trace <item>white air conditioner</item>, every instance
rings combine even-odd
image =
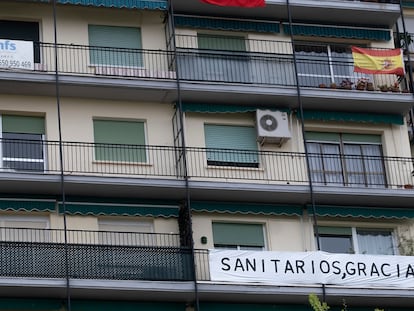
[[[279,111],[261,110],[257,110],[256,114],[257,139],[261,144],[266,143],[273,143],[281,145],[287,140],[291,138],[291,134],[289,128],[288,113]]]

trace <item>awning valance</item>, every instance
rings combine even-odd
[[[292,24],[293,35],[307,36],[328,37],[340,38],[357,39],[373,40],[382,41],[387,41],[391,40],[391,33],[389,29],[378,29],[368,28],[348,27],[335,26],[321,25],[297,24]],[[283,23],[283,30],[286,34],[290,34],[290,28],[288,23]]]
[[[290,109],[284,108],[279,108],[271,107],[273,108],[256,106],[242,105],[230,105],[222,104],[200,103],[191,103],[187,102],[182,104],[182,108],[184,112],[188,112],[211,113],[237,113],[250,112],[254,112],[259,109],[277,110],[286,112]]]
[[[377,207],[337,206],[318,205],[315,207],[316,215],[320,216],[339,217],[347,217],[370,218],[399,219],[405,219],[414,218],[414,209],[402,208],[383,208]],[[307,206],[309,215],[313,215],[314,213],[312,206]]]
[[[209,18],[200,17],[184,16],[175,16],[174,18],[175,26],[179,27],[183,27],[203,29],[221,30],[242,31],[256,32],[279,33],[280,31],[280,24],[277,22],[251,21],[247,20],[237,20],[229,19]]]
[[[82,215],[88,215],[123,216],[130,216],[153,217],[178,217],[179,208],[178,206],[168,205],[132,204],[103,203],[81,202],[65,202],[65,209],[67,214]],[[59,201],[59,212],[63,214],[63,204]]]
[[[310,120],[333,121],[337,122],[339,121],[348,122],[371,123],[384,123],[402,125],[404,124],[403,118],[401,115],[387,114],[356,113],[350,112],[342,112],[320,111],[313,111],[309,110],[303,112],[303,116],[305,120]]]
[[[52,212],[56,210],[56,200],[38,200],[26,199],[4,198],[0,198],[0,210],[5,211],[24,211],[31,212],[35,211],[42,212]]]
[[[302,206],[294,205],[280,205],[239,203],[210,202],[200,202],[196,201],[191,203],[191,207],[192,211],[199,212],[213,212],[222,213],[239,214],[262,215],[279,215],[294,216],[298,216],[302,215]]]
[[[57,4],[69,4],[87,6],[103,7],[114,8],[141,9],[158,10],[167,10],[167,0],[57,0]],[[50,3],[52,0],[37,0],[40,2]]]

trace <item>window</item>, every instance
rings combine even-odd
[[[392,230],[386,229],[370,229],[350,227],[326,227],[322,226],[318,227],[320,240],[320,246],[322,251],[334,253],[349,253],[368,254],[391,255],[395,255],[395,247]]]
[[[144,246],[152,246],[156,245],[156,241],[153,234],[153,223],[149,221],[135,221],[127,220],[103,219],[99,219],[98,223],[99,229],[99,239],[100,243],[104,244],[119,245],[128,245],[135,246],[139,245]]]
[[[1,116],[2,128],[2,160],[3,168],[21,171],[43,171],[45,167],[45,153],[43,140],[45,131],[44,126],[44,118],[40,117],[5,115]]]
[[[30,41],[34,42],[34,59],[35,63],[40,63],[40,47],[39,43],[40,39],[39,28],[39,23],[36,22],[18,21],[0,20],[0,39],[6,39],[17,40]]]
[[[258,167],[258,156],[255,127],[243,126],[215,125],[205,124],[204,128],[205,134],[205,141],[207,149],[207,164],[210,165],[226,166],[245,167]]]
[[[376,135],[340,134],[332,133],[306,132],[307,145],[310,156],[310,164],[312,181],[319,184],[332,185],[362,186],[371,187],[384,187],[386,184],[385,172],[382,154],[381,137]]]
[[[90,58],[90,63],[94,65],[122,66],[125,67],[142,67],[143,65],[141,50],[141,33],[139,28],[129,27],[106,26],[94,25],[89,25],[88,32],[89,30]]]
[[[198,47],[200,52],[196,65],[197,71],[201,72],[203,76],[200,78],[203,80],[231,82],[251,82],[250,79],[251,74],[250,69],[250,60],[246,51],[245,37],[240,36],[218,35],[197,34]]]
[[[332,83],[337,83],[338,85],[345,79],[356,80],[357,78],[353,71],[353,62],[351,48],[348,46],[321,44],[317,45],[313,44],[296,44],[295,47],[298,63],[298,73],[300,86],[316,86],[322,83],[328,85]]]
[[[0,240],[13,241],[36,242],[45,242],[49,241],[49,232],[44,229],[49,229],[49,223],[47,218],[43,217],[22,217],[2,216],[0,219]]]
[[[231,249],[246,250],[264,250],[265,246],[265,242],[263,228],[262,224],[231,223],[224,223],[216,222],[212,224],[214,245],[215,248]]]
[[[94,128],[95,150],[95,159],[102,161],[145,162],[146,162],[145,133],[144,126],[144,122],[132,121],[102,120],[94,120],[93,123]]]

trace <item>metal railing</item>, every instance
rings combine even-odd
[[[296,86],[292,51],[289,43],[285,42],[262,40],[245,40],[249,47],[247,51],[235,51],[205,50],[194,48],[179,48],[176,54],[180,70],[180,79],[190,81],[198,81],[285,86]],[[142,79],[154,79],[171,80],[176,78],[176,69],[172,61],[175,55],[172,51],[160,50],[113,48],[67,44],[58,44],[57,48],[59,60],[59,66],[58,70],[61,74],[97,77],[112,77]],[[352,81],[352,89],[356,89],[358,80],[362,79],[369,80],[373,85],[373,90],[378,91],[382,85],[393,86],[396,82],[399,86],[402,81],[391,75],[379,75],[371,76],[353,72],[353,61],[349,53],[334,59],[318,56],[314,56],[298,53],[299,84],[304,87],[317,87],[322,84],[329,86],[335,84],[337,88],[342,88],[345,81]],[[54,45],[50,43],[39,43],[34,44],[35,65],[33,71],[54,73],[55,69],[54,58]],[[182,41],[181,45],[189,46],[196,45],[194,36],[178,36],[178,40]],[[20,71],[20,69],[9,68],[5,70],[13,70]],[[403,87],[399,87],[398,91],[403,91]]]
[[[192,280],[191,255],[191,249],[179,247],[179,234],[166,234],[118,232],[67,230],[68,244],[64,245],[64,230],[53,229],[2,228],[0,230],[0,276],[15,277],[64,278],[66,273],[65,264],[65,246],[68,250],[68,272],[70,278],[91,279],[140,280],[176,280],[183,281]]]
[[[253,183],[298,184],[308,184],[305,153],[203,148],[188,147],[186,151],[188,168],[188,175],[191,180],[209,180]],[[181,148],[169,146],[134,145],[69,142],[62,142],[64,164],[63,173],[69,175],[108,177],[117,176],[146,178],[151,176],[173,179],[182,179],[176,157]],[[312,179],[316,185],[380,188],[400,188],[414,183],[412,174],[414,162],[414,158],[328,154],[315,154],[310,155]],[[59,160],[59,143],[55,141],[39,141],[7,139],[1,141],[3,149],[0,165],[0,172],[19,173],[56,174],[60,173]]]

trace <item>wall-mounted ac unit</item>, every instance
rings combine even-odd
[[[287,140],[291,138],[291,134],[289,128],[288,113],[279,111],[261,110],[257,110],[256,114],[257,139],[261,144],[266,143],[273,143],[281,145]]]

